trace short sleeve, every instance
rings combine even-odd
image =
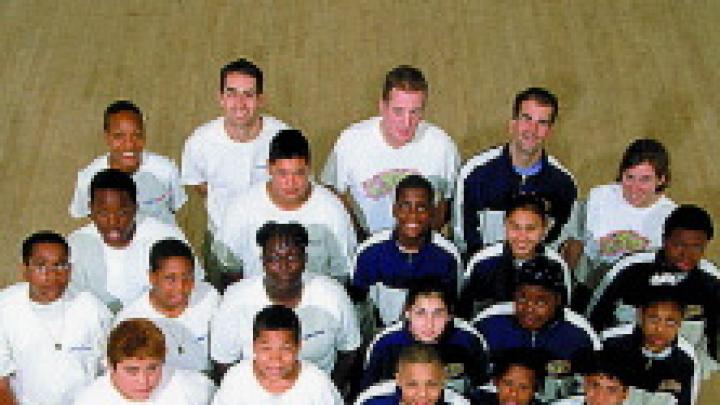
[[[341,148],[340,141],[343,138],[340,138],[333,148],[327,159],[327,160],[321,175],[321,179],[322,183],[331,187],[340,193],[344,193],[346,191],[347,185],[345,170],[345,166],[341,161],[339,154],[340,153],[339,149]]]
[[[196,132],[194,132],[186,142],[183,151],[181,165],[180,184],[185,185],[197,185],[207,182],[206,174],[202,166],[202,160],[200,154],[198,142],[196,136]]]
[[[69,209],[70,216],[74,218],[82,218],[89,215],[89,206],[88,189],[89,185],[84,182],[82,178],[82,174],[78,172],[74,193]]]
[[[338,293],[340,296],[338,302],[341,309],[341,324],[342,330],[338,337],[336,343],[338,350],[345,351],[351,351],[357,349],[361,343],[361,337],[357,317],[354,306],[344,289],[338,286]]]

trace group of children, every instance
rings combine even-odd
[[[545,89],[532,88],[519,93],[513,108],[510,143],[477,155],[460,170],[457,150],[442,130],[421,120],[428,86],[418,69],[403,65],[388,73],[380,102],[380,116],[351,126],[340,138],[322,175],[324,186],[312,181],[307,137],[278,120],[258,113],[263,101],[262,72],[251,62],[242,59],[222,67],[220,81],[223,116],[198,128],[186,142],[181,173],[170,160],[147,151],[141,110],[129,101],[114,102],[105,110],[104,129],[109,151],[79,173],[70,213],[91,221],[66,237],[44,230],[28,236],[22,244],[22,282],[0,291],[0,403],[5,404],[267,404],[551,404],[695,404],[701,379],[716,368],[720,272],[702,256],[714,232],[710,215],[698,206],[674,204],[661,194],[670,180],[667,153],[656,140],[634,141],[621,162],[617,185],[592,192],[586,206],[577,202],[573,177],[542,149],[557,114],[557,100]],[[187,199],[181,185],[191,186],[207,199],[208,231],[201,262],[175,223],[174,214]],[[611,193],[630,217],[597,221],[598,200],[607,207]],[[452,210],[454,241],[445,238]]]

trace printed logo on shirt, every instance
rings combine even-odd
[[[601,256],[606,257],[618,258],[627,254],[639,251],[646,250],[650,245],[650,240],[647,238],[632,230],[623,230],[612,232],[600,238],[598,242]]]
[[[398,183],[406,176],[412,174],[421,174],[415,169],[389,169],[389,170],[376,174],[372,177],[362,182],[362,188],[365,196],[374,200],[379,200],[393,193]]]
[[[658,387],[658,391],[668,392],[678,394],[682,391],[682,385],[679,381],[672,379],[667,379],[661,381]]]
[[[448,363],[445,367],[447,378],[452,379],[458,378],[464,374],[464,364],[462,363]]]
[[[311,339],[325,334],[326,332],[323,330],[319,330],[317,331],[311,332],[307,334],[304,334],[302,338],[303,341]]]
[[[650,278],[649,283],[652,286],[658,286],[667,285],[672,286],[677,285],[685,279],[686,275],[685,273],[658,273],[660,274],[655,274]]]
[[[692,304],[694,305],[687,305],[686,308],[684,320],[692,320],[702,318],[704,315],[704,310],[702,306],[700,305]]]
[[[156,197],[148,199],[149,200],[140,201],[141,206],[142,205],[151,205],[158,204],[169,199],[169,192],[166,192]]]
[[[567,360],[554,360],[547,363],[547,373],[550,375],[562,375],[569,374],[571,370],[571,363]]]
[[[89,346],[72,346],[68,349],[71,351],[90,351],[93,349]]]

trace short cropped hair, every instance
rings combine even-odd
[[[272,163],[280,159],[290,159],[299,158],[303,159],[309,164],[311,160],[311,156],[309,142],[299,129],[285,129],[279,131],[276,136],[272,139],[269,149],[269,162]]]
[[[421,175],[415,174],[410,175],[406,176],[400,181],[396,187],[395,194],[396,202],[399,198],[400,194],[402,190],[409,189],[421,189],[426,191],[430,202],[432,203],[434,199],[434,192],[431,182]]]
[[[301,338],[301,327],[299,319],[293,310],[281,305],[274,304],[264,308],[256,314],[253,325],[253,340],[257,339],[262,331],[267,330],[277,331],[278,330],[286,330],[292,332],[296,342],[300,344]]]
[[[392,90],[395,89],[407,91],[420,91],[427,95],[428,91],[428,84],[422,72],[417,68],[407,65],[400,65],[387,73],[385,79],[382,92],[382,99],[386,101],[389,99],[389,95]]]
[[[256,234],[256,244],[262,248],[265,248],[266,244],[273,238],[277,238],[288,241],[288,243],[294,246],[305,248],[308,246],[309,240],[308,233],[304,226],[298,223],[279,223],[271,221],[264,224],[258,230]]]
[[[107,189],[121,191],[127,193],[133,204],[137,204],[137,189],[134,181],[130,175],[117,169],[105,169],[95,174],[90,184],[90,198],[91,204],[94,200],[96,191],[102,189]]]
[[[150,252],[150,271],[153,272],[157,271],[160,267],[163,260],[172,257],[181,257],[187,259],[191,264],[194,269],[194,257],[191,248],[184,242],[180,240],[172,238],[168,238],[156,242],[153,245]]]
[[[628,146],[624,153],[618,169],[616,181],[620,183],[624,171],[635,166],[646,162],[652,166],[655,172],[658,177],[664,177],[664,182],[657,187],[656,192],[664,191],[668,186],[671,176],[669,155],[663,144],[654,139],[637,139]]]
[[[518,347],[499,351],[493,355],[493,363],[491,373],[493,378],[498,379],[505,375],[511,367],[516,366],[523,367],[533,372],[536,391],[544,379],[546,373],[545,366],[547,362],[547,353],[538,349],[526,347]]]
[[[450,288],[450,286],[445,285],[436,277],[425,277],[411,281],[409,285],[405,306],[406,309],[411,307],[417,300],[420,296],[437,296],[446,305],[448,313],[453,315],[455,306],[455,294]]]
[[[513,106],[512,115],[513,119],[517,119],[519,116],[521,106],[524,101],[532,100],[543,106],[550,106],[552,110],[550,117],[550,123],[554,124],[557,116],[559,107],[557,97],[547,89],[536,87],[531,87],[522,91],[516,95]]]
[[[34,233],[29,236],[23,241],[21,250],[22,254],[22,261],[24,265],[28,265],[30,257],[32,256],[35,245],[45,243],[62,245],[68,257],[70,254],[70,247],[65,238],[59,234],[55,232],[47,230],[43,230]]]
[[[685,230],[701,231],[705,233],[708,240],[712,240],[714,233],[714,229],[711,217],[707,211],[700,207],[690,204],[685,204],[675,208],[665,221],[663,229],[663,238],[668,239],[673,231],[680,229]]]
[[[399,354],[397,368],[399,371],[400,366],[404,364],[437,364],[442,367],[444,364],[440,355],[436,349],[431,345],[415,343],[402,348]]]
[[[550,210],[547,200],[535,194],[529,193],[524,193],[513,196],[510,200],[505,213],[505,218],[508,218],[511,214],[517,210],[526,210],[536,214],[542,218],[544,224],[547,223]]]
[[[582,349],[573,355],[572,363],[575,372],[584,376],[595,375],[602,375],[619,381],[625,387],[631,385],[632,377],[634,371],[629,369],[626,359],[624,358],[625,354],[621,350],[605,348],[599,351],[588,349]]]
[[[110,116],[123,111],[131,112],[137,115],[142,128],[144,125],[143,118],[143,114],[139,107],[131,101],[127,100],[116,100],[107,106],[104,112],[103,119],[103,128],[105,131],[109,131]]]
[[[263,94],[263,73],[261,69],[253,63],[246,59],[242,58],[231,62],[223,66],[220,71],[220,92],[224,92],[226,84],[227,76],[231,73],[237,73],[249,76],[255,79],[257,94]]]
[[[146,319],[132,318],[120,322],[110,333],[108,340],[108,360],[113,368],[119,363],[128,358],[149,359],[155,359],[165,362],[166,348],[165,338],[161,330],[152,322]]]

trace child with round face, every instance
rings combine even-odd
[[[127,174],[115,169],[107,169],[96,174],[91,183],[90,190],[90,217],[105,243],[109,246],[115,248],[123,248],[129,245],[133,238],[135,229],[135,220],[137,209],[135,184],[131,177]]]
[[[151,287],[149,298],[151,305],[163,315],[173,318],[180,316],[189,305],[191,294],[195,285],[194,258],[190,249],[184,242],[176,239],[167,239],[156,242],[150,252],[150,263],[151,267],[149,275]]]
[[[392,212],[396,222],[395,228],[397,235],[398,242],[405,251],[417,252],[427,240],[430,231],[434,213],[433,192],[431,184],[424,178],[418,175],[411,175],[404,178],[398,185]]]
[[[308,233],[302,225],[294,223],[284,224],[269,222],[264,225],[258,230],[256,241],[262,249],[262,260],[265,276],[264,285],[268,295],[274,303],[294,307],[299,303],[302,290],[302,275],[305,269],[306,255],[306,248],[308,244]]]
[[[108,107],[104,116],[104,135],[109,150],[108,161],[108,167],[131,174],[138,170],[142,162],[142,153],[146,140],[144,131],[142,114],[139,108],[129,101],[117,101]]]
[[[71,267],[69,260],[69,247],[64,239],[59,235],[49,232],[40,232],[27,239],[23,246],[23,255],[22,274],[23,278],[29,285],[29,297],[31,301],[41,304],[48,304],[57,300],[65,293],[69,282]]]
[[[564,284],[559,267],[543,266],[533,268],[523,267],[518,274],[518,282],[514,296],[515,316],[520,327],[532,331],[536,331],[542,328],[558,316],[563,307],[564,297]]]
[[[493,383],[496,389],[497,405],[527,405],[534,403],[533,399],[539,384],[543,377],[543,364],[540,352],[533,349],[523,348],[516,348],[503,351],[495,356],[493,371]]]
[[[411,289],[407,299],[405,314],[410,332],[417,341],[423,343],[437,343],[443,333],[452,319],[448,294],[441,288],[437,288],[436,291],[420,291],[420,289]],[[429,282],[429,280],[423,280],[423,282]]]
[[[253,334],[253,372],[261,386],[269,392],[275,394],[281,393],[291,388],[297,379],[300,371],[300,363],[298,356],[300,349],[300,325],[299,320],[293,311],[280,305],[274,305],[261,310],[255,318]]]
[[[140,402],[148,400],[159,385],[162,378],[165,355],[165,339],[163,334],[151,321],[144,319],[131,319],[119,323],[110,334],[108,341],[108,349],[109,377],[113,387],[124,399],[133,402]]]
[[[532,195],[524,194],[516,197],[510,205],[505,215],[505,238],[510,248],[513,258],[517,260],[526,260],[530,259],[536,255],[539,247],[545,237],[548,227],[547,211],[543,201],[538,197]]]
[[[441,397],[444,385],[445,375],[444,367],[439,355],[432,347],[424,345],[412,345],[403,349],[399,355],[396,377],[396,383],[401,393],[400,405],[432,405],[437,404]]]

